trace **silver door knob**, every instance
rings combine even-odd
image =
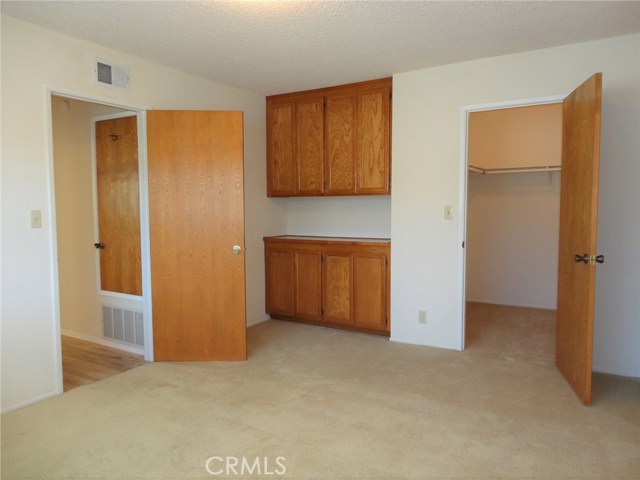
[[[236,254],[240,254],[242,250],[242,248],[238,245],[234,245],[232,249],[233,253]]]

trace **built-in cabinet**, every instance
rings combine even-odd
[[[392,78],[377,80],[315,90],[267,97],[267,196],[304,196],[389,194],[391,186],[390,140],[391,134],[391,98]]]
[[[265,238],[266,284],[266,311],[274,318],[285,319],[387,335],[389,334],[389,317],[390,241],[386,239],[365,239],[318,237],[280,236]]]

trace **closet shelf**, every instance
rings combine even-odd
[[[469,164],[468,168],[471,172],[475,173],[484,174],[495,174],[518,173],[555,172],[561,171],[561,166],[542,166],[520,167],[498,168],[483,168],[479,167]]]

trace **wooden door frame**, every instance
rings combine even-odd
[[[459,195],[458,202],[459,208],[458,221],[458,243],[459,247],[458,260],[459,270],[457,276],[458,284],[457,293],[458,291],[457,312],[456,317],[458,321],[459,333],[457,349],[461,351],[465,349],[466,310],[466,249],[463,245],[466,241],[468,188],[468,119],[470,113],[477,112],[549,104],[562,103],[568,94],[550,96],[480,104],[461,106],[460,137],[459,184]]]
[[[56,394],[63,394],[63,383],[59,278],[58,257],[58,244],[54,172],[52,97],[56,96],[119,108],[130,111],[137,116],[140,199],[141,260],[142,268],[144,339],[144,356],[146,361],[153,361],[153,331],[152,324],[149,225],[146,122],[146,112],[150,107],[96,95],[85,92],[52,85],[44,85],[46,151],[48,198],[48,213],[50,220],[49,244],[51,259],[51,271],[53,323],[52,327],[54,347]]]
[[[94,237],[96,242],[100,242],[99,225],[98,191],[97,158],[96,133],[96,123],[100,121],[117,119],[135,116],[139,117],[139,112],[132,111],[95,116],[90,118],[91,130],[92,179],[93,210],[94,226]],[[97,277],[97,295],[119,298],[125,300],[144,301],[144,295],[136,295],[109,291],[102,289],[101,280],[100,250],[96,249],[95,253],[95,257]],[[137,125],[137,135],[139,144],[141,139],[139,132],[139,125]],[[139,175],[139,189],[143,189],[142,180]],[[140,173],[141,162],[139,159],[138,164],[138,169]],[[140,160],[140,145],[138,146],[138,156]],[[142,216],[142,212],[140,212],[140,219]],[[140,227],[142,231],[142,226],[140,221]],[[145,150],[146,148],[146,139],[145,141]],[[143,318],[147,316],[143,314]]]

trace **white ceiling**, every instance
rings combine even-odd
[[[640,2],[579,1],[555,2],[323,1],[180,1],[176,2],[122,1],[1,1],[0,8],[3,13],[183,71],[264,94],[273,94],[372,79],[421,68],[632,33],[640,31]]]

